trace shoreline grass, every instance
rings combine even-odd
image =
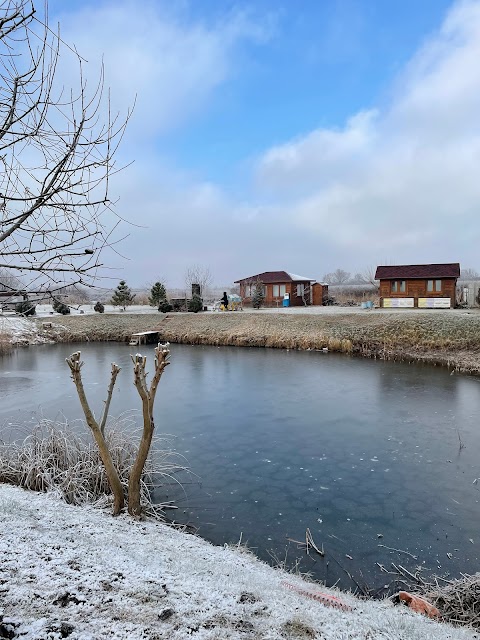
[[[81,506],[87,504],[105,506],[113,501],[113,496],[97,446],[90,436],[86,425],[76,427],[66,421],[62,422],[43,419],[22,439],[11,441],[5,428],[0,433],[0,483],[9,484],[42,493],[52,491],[57,492],[67,504]],[[165,446],[165,438],[155,436],[152,443],[152,450],[147,460],[141,481],[141,501],[146,515],[164,520],[164,508],[173,508],[170,503],[153,503],[152,491],[161,487],[163,482],[174,480],[179,472],[188,471],[181,456]],[[123,486],[127,493],[130,470],[137,454],[138,429],[131,417],[125,415],[110,422],[106,435],[108,447]]]
[[[4,331],[0,330],[0,356],[8,354],[12,351],[13,347],[10,334]]]
[[[51,318],[52,328],[43,331],[41,321],[37,321],[39,329],[44,337],[52,342],[128,341],[132,333],[157,329],[160,341],[180,344],[314,350],[328,349],[329,351],[385,360],[420,362],[449,367],[459,372],[480,375],[480,314],[452,313],[438,313],[434,311],[430,314],[347,314],[325,315],[232,313],[228,314],[157,314],[88,315]]]

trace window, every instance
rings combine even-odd
[[[442,280],[428,280],[427,283],[427,292],[441,292],[442,290]]]
[[[406,281],[404,280],[393,280],[395,281],[391,281],[391,292],[394,293],[405,293],[406,291]]]
[[[301,284],[297,284],[297,296],[302,297],[304,294],[305,286],[302,282]]]
[[[281,297],[283,298],[286,292],[286,285],[273,285],[273,297]]]
[[[252,298],[254,295],[256,287],[258,283],[254,283],[252,284],[245,284],[244,287],[244,297],[247,298]],[[265,298],[266,295],[266,287],[265,285],[261,285],[261,289]]]

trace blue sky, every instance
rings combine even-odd
[[[270,146],[309,132],[318,127],[340,127],[351,114],[388,99],[391,80],[402,68],[427,36],[440,25],[446,11],[451,3],[443,0],[403,1],[305,0],[297,3],[258,2],[252,3],[198,2],[191,5],[195,10],[190,15],[192,19],[222,21],[226,4],[271,25],[271,35],[263,42],[246,43],[240,54],[240,63],[233,78],[217,89],[211,104],[182,129],[173,131],[161,144],[176,162],[207,172],[208,179],[229,179],[237,166]]]
[[[65,2],[50,2],[51,21],[60,20],[65,41],[75,44],[88,61],[87,70],[95,78],[102,57],[115,104],[124,113],[137,94],[137,104],[121,152],[121,161],[135,161],[112,186],[119,195],[118,213],[140,226],[125,228],[130,235],[121,248],[128,260],[108,256],[119,275],[137,287],[160,276],[171,286],[181,286],[185,270],[193,263],[208,266],[222,286],[249,273],[281,269],[318,278],[338,267],[357,272],[379,263],[458,262],[480,269],[478,207],[480,195],[474,164],[480,159],[479,121],[480,75],[478,69],[480,30],[480,0],[388,0],[305,0],[297,2],[202,0],[136,3],[132,0]]]

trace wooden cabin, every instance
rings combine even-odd
[[[317,282],[313,279],[284,271],[272,271],[260,273],[234,282],[240,285],[240,295],[246,305],[251,304],[255,287],[259,282],[263,286],[264,294],[264,301],[262,306],[269,307],[282,307],[286,295],[289,299],[289,306],[322,305],[328,296],[328,285]]]
[[[447,263],[443,264],[404,265],[390,266],[378,266],[374,278],[380,281],[380,306],[384,308],[450,308],[455,306],[456,298],[456,282],[460,275],[460,263]]]

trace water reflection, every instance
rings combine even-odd
[[[159,492],[158,499],[177,499],[181,508],[174,515],[199,527],[199,533],[217,543],[237,542],[240,535],[266,559],[269,551],[283,558],[288,539],[304,540],[307,526],[319,546],[323,543],[328,557],[324,560],[305,559],[305,567],[332,583],[339,577],[347,587],[345,569],[358,577],[361,569],[366,582],[384,584],[385,576],[378,573],[377,561],[389,568],[392,561],[411,568],[422,562],[438,572],[478,571],[477,530],[480,494],[472,479],[479,477],[477,455],[480,437],[476,422],[480,387],[477,379],[450,375],[446,371],[432,367],[358,360],[330,354],[172,345],[172,363],[162,380],[157,397],[156,418],[159,431],[176,435],[176,449],[187,457],[191,469],[202,478],[201,485],[187,484],[186,493],[171,485]],[[80,417],[80,409],[64,358],[75,349],[70,344],[19,351],[1,363],[0,388],[4,388],[0,416],[2,420],[30,419],[32,410],[51,417],[60,412],[72,419]],[[112,403],[112,414],[139,407],[139,399],[132,383],[129,348],[119,344],[89,344],[80,346],[86,363],[83,372],[92,406],[100,413],[112,360],[123,367]],[[292,559],[303,554],[291,542],[289,553]],[[405,550],[419,559],[391,551],[387,547]],[[466,448],[459,451],[459,432]]]

